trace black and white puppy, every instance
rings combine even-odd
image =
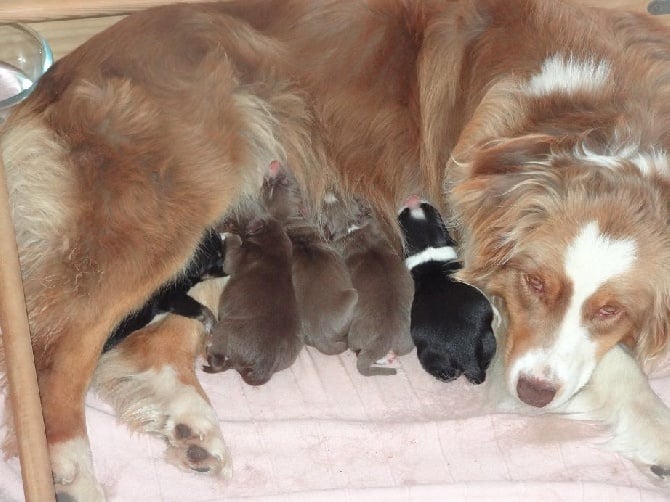
[[[399,220],[405,236],[405,263],[411,272],[415,285],[415,290],[411,313],[411,333],[421,365],[430,374],[442,381],[449,381],[464,374],[471,383],[480,384],[485,380],[486,371],[496,350],[496,342],[491,325],[494,315],[492,306],[480,290],[453,277],[454,273],[461,268],[455,249],[455,243],[450,236],[437,209],[416,197],[409,197],[399,215]]]
[[[226,276],[223,270],[224,254],[224,244],[220,235],[217,231],[211,229],[205,233],[194,255],[181,275],[155,292],[140,309],[130,314],[119,323],[109,337],[103,347],[103,353],[108,351],[114,347],[133,332],[142,328],[151,322],[157,315],[165,313],[172,313],[201,321],[209,332],[217,319],[209,308],[203,305],[188,295],[188,291],[197,283],[210,278]]]

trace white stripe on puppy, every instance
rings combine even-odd
[[[455,249],[449,246],[437,248],[430,247],[414,255],[410,256],[405,259],[405,263],[408,269],[410,270],[419,265],[431,261],[436,261],[447,262],[457,260],[457,255]]]

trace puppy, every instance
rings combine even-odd
[[[188,291],[196,284],[207,279],[217,277],[224,277],[223,264],[224,257],[223,244],[220,234],[211,228],[205,234],[192,258],[181,275],[154,293],[146,303],[138,310],[130,314],[117,325],[103,346],[103,353],[111,349],[132,333],[147,325],[158,315],[164,313],[171,313],[199,320],[209,333],[216,322],[216,318],[209,308],[188,295]]]
[[[496,350],[496,341],[492,330],[493,310],[490,303],[479,289],[455,279],[453,275],[461,266],[457,259],[454,242],[450,236],[437,209],[428,203],[412,196],[400,212],[399,221],[405,237],[406,255],[405,262],[414,280],[414,298],[411,311],[411,333],[421,365],[427,372],[440,380],[450,381],[463,374],[471,383],[480,384],[485,380],[486,371]]]
[[[384,358],[407,354],[414,346],[410,333],[410,312],[413,294],[412,278],[400,258],[391,245],[380,225],[368,209],[355,202],[348,209],[336,202],[326,205],[325,213],[331,213],[328,229],[335,245],[342,255],[358,295],[358,301],[348,335],[349,348],[357,353],[357,370],[365,376],[396,374],[396,369],[376,365]],[[348,225],[342,225],[343,221],[348,221]]]
[[[297,301],[301,324],[302,341],[325,354],[337,354],[347,350],[347,335],[357,301],[358,295],[352,284],[347,268],[339,254],[326,242],[320,229],[304,216],[304,204],[296,181],[291,174],[278,163],[273,162],[270,167],[270,174],[265,178],[262,190],[262,199],[271,215],[284,223],[284,228],[292,243],[292,278]]]
[[[245,382],[251,385],[260,385],[266,383],[274,373],[289,367],[295,360],[302,346],[299,336],[300,327],[297,303],[291,277],[291,243],[278,220],[266,217],[253,219],[245,226],[243,238],[236,234],[226,235],[226,254],[224,262],[224,270],[230,277],[221,297],[219,305],[219,322],[212,328],[212,337],[206,349],[207,364],[203,369],[210,373],[222,371],[232,368],[238,371]]]

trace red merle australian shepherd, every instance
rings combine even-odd
[[[653,394],[641,369],[665,354],[670,326],[670,32],[643,15],[571,6],[556,0],[243,0],[162,7],[132,15],[95,37],[56,64],[6,124],[0,138],[17,236],[56,491],[83,502],[104,497],[93,473],[84,417],[84,400],[106,338],[117,323],[184,268],[204,231],[220,222],[226,213],[258,194],[266,167],[275,159],[289,166],[315,209],[330,192],[350,193],[369,202],[398,243],[395,212],[410,193],[440,201],[463,248],[463,278],[485,291],[500,309],[499,354],[490,375],[510,402],[522,408],[564,412],[601,420],[610,425],[617,447],[654,476],[670,475],[670,409]],[[230,474],[231,461],[214,414],[194,375],[194,359],[201,347],[198,332],[186,338],[178,326],[153,324],[105,356],[95,382],[129,426],[167,438],[169,459],[196,470]]]

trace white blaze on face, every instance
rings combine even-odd
[[[632,239],[614,239],[600,233],[597,222],[593,221],[583,227],[572,243],[566,249],[564,271],[567,279],[572,285],[572,295],[568,303],[567,309],[550,345],[536,348],[526,353],[515,362],[510,371],[510,386],[514,393],[519,375],[536,378],[553,384],[558,390],[556,395],[549,407],[554,407],[562,404],[575,394],[589,379],[596,365],[596,353],[597,345],[584,325],[582,315],[584,304],[599,288],[611,279],[629,270],[636,259],[637,246]]]

